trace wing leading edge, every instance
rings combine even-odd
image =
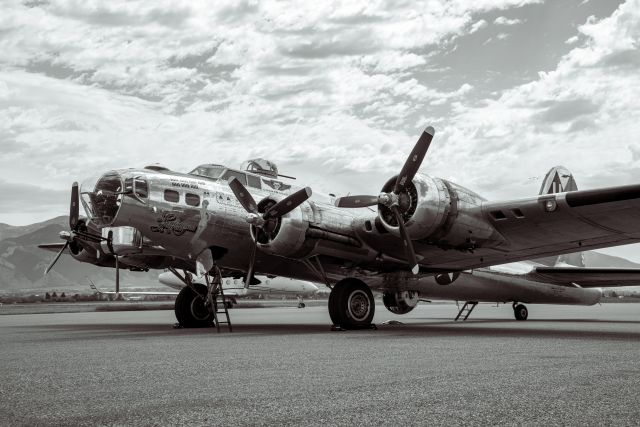
[[[625,186],[543,195],[531,198],[502,202],[485,202],[482,207],[482,214],[495,228],[505,240],[506,244],[495,249],[503,254],[485,252],[483,263],[503,263],[545,256],[640,242],[640,185]]]

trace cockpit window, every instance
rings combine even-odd
[[[124,187],[123,194],[136,197],[139,199],[146,199],[148,196],[148,186],[146,181],[139,177],[134,178],[126,178],[124,182]]]
[[[224,180],[228,180],[232,177],[236,177],[242,184],[247,185],[247,179],[246,174],[241,172],[229,169],[225,171],[225,173],[220,178]]]
[[[201,165],[194,169],[194,170],[189,173],[193,175],[201,176],[214,179],[218,179],[225,168],[223,166],[211,165]]]

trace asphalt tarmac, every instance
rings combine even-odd
[[[640,304],[607,304],[593,307],[529,306],[529,321],[515,321],[510,306],[480,305],[466,323],[452,322],[457,310],[454,304],[423,305],[407,316],[395,316],[377,305],[378,330],[331,332],[326,307],[232,309],[233,333],[213,328],[193,330],[171,328],[175,320],[172,311],[94,312],[0,316],[0,425],[448,425],[640,425]],[[402,325],[381,325],[387,319],[400,320]]]

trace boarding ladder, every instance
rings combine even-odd
[[[232,327],[228,310],[229,305],[224,293],[221,274],[217,273],[213,279],[212,288],[210,292],[211,300],[211,305],[214,319],[214,323],[217,329],[217,332],[220,332],[220,324],[228,324],[229,332],[232,332]],[[221,320],[222,315],[223,313],[226,320]]]
[[[477,301],[467,301],[464,305],[459,311],[457,317],[456,315],[455,321],[458,321],[464,314],[464,316],[461,321],[466,321],[467,319],[478,303]]]

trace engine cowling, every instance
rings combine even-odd
[[[453,183],[426,175],[417,174],[412,181],[405,184],[398,195],[400,211],[403,217],[409,235],[412,240],[421,240],[448,249],[473,250],[477,245],[492,242],[497,245],[502,239],[491,225],[482,217],[481,208],[482,198],[468,189],[459,186]],[[379,217],[384,227],[392,234],[400,236],[398,224],[390,208],[381,203],[377,205]],[[383,193],[391,191],[397,178],[393,177],[383,187]]]
[[[446,187],[441,180],[425,175],[417,174],[412,181],[408,182],[402,189],[399,195],[399,206],[409,234],[413,240],[417,240],[428,237],[441,227],[445,222],[450,209],[451,199]],[[399,236],[398,223],[390,208],[380,203],[378,207],[379,216],[386,229],[391,233]],[[382,192],[386,193],[391,192],[396,181],[396,177],[392,177],[383,187]]]
[[[406,314],[413,310],[417,305],[419,301],[419,293],[416,291],[400,291],[398,292],[385,292],[383,295],[383,302],[386,308],[391,312],[399,315]]]
[[[251,227],[252,236],[256,241],[261,251],[279,256],[290,256],[302,249],[308,227],[308,223],[303,216],[302,209],[298,207],[280,218],[274,219],[266,223],[263,229],[258,229],[254,226]],[[273,197],[267,197],[258,203],[258,212],[263,213],[278,202]]]
[[[95,265],[99,264],[99,262],[96,251],[88,250],[83,246],[74,242],[69,245],[69,250],[72,257],[78,261]]]

